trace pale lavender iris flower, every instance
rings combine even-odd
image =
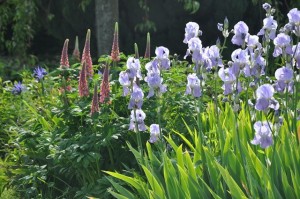
[[[278,68],[275,72],[275,77],[277,80],[274,86],[276,91],[279,92],[283,93],[285,91],[289,91],[287,92],[293,93],[293,70],[291,68],[285,67],[281,67],[283,68]]]
[[[160,134],[160,128],[158,124],[151,124],[150,127],[150,137],[149,141],[150,143],[154,143],[158,141]]]
[[[291,40],[290,36],[283,33],[279,33],[274,40],[274,44],[275,46],[273,54],[274,57],[277,57],[282,54],[287,54],[292,55],[292,48],[291,43],[290,45]]]
[[[265,121],[264,122],[258,121],[254,124],[255,135],[254,139],[251,142],[251,144],[257,145],[261,145],[259,146],[264,149],[272,145],[273,143],[273,141],[271,129],[272,125]]]
[[[187,85],[185,94],[191,94],[195,97],[199,97],[201,96],[201,92],[200,81],[198,77],[197,77],[195,73],[191,74],[189,74],[187,78],[188,83]]]
[[[195,37],[199,37],[197,36],[201,35],[201,30],[199,29],[199,25],[197,23],[193,22],[189,22],[186,24],[185,31],[185,37],[183,41],[183,43],[186,43],[187,44],[190,39]]]
[[[135,108],[141,109],[142,103],[143,105],[143,100],[144,94],[142,90],[135,82],[133,85],[133,89],[131,95],[128,107],[128,109],[132,109]]]
[[[141,131],[146,131],[146,127],[144,123],[144,119],[146,118],[146,114],[140,109],[136,109],[136,113],[135,115],[134,110],[131,111],[130,122],[129,130],[135,130],[135,125],[137,122],[138,129],[136,130]]]
[[[265,84],[257,88],[256,93],[257,101],[256,99],[255,109],[261,111],[265,111],[269,109],[267,108],[273,108],[271,109],[277,110],[279,109],[279,105],[278,101],[273,98],[273,97],[275,91],[272,85],[268,84]]]
[[[237,45],[240,46],[244,45],[245,43],[246,38],[248,37],[249,33],[248,34],[249,29],[245,22],[241,21],[237,23],[234,27],[234,35],[231,41],[232,43]]]

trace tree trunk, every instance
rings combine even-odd
[[[97,44],[98,56],[106,54],[110,54],[112,46],[114,27],[115,22],[118,22],[118,12],[119,14],[118,5],[118,0],[95,0],[95,10],[96,16],[95,14],[96,20],[95,18],[96,24],[96,32]]]

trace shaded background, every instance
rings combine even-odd
[[[69,37],[69,54],[71,54],[74,47],[75,36],[79,35],[79,43],[80,51],[82,52],[87,29],[91,28],[91,52],[93,59],[93,63],[96,64],[99,53],[97,50],[97,37],[95,24],[96,14],[95,15],[96,0],[0,0],[0,75],[6,79],[11,78],[15,72],[22,68],[32,68],[39,64],[43,64],[50,68],[59,66],[59,59],[64,40]],[[250,34],[257,34],[261,26],[265,13],[260,6],[266,1],[256,0],[199,0],[195,1],[189,0],[119,0],[119,21],[119,34],[120,50],[126,54],[134,54],[133,44],[137,43],[139,47],[141,56],[143,55],[146,42],[146,35],[149,31],[151,35],[151,55],[154,56],[154,48],[161,45],[169,48],[171,54],[177,53],[182,58],[186,52],[187,46],[183,42],[185,24],[190,21],[198,22],[203,33],[201,39],[204,46],[213,45],[219,36],[222,41],[221,32],[217,30],[217,22],[223,23],[225,16],[228,18],[230,30],[239,21],[244,21],[248,24]],[[286,15],[289,9],[300,4],[298,0],[268,0],[278,11],[275,16],[280,25],[285,23],[287,19]],[[198,2],[200,6],[195,10],[184,7],[191,2]],[[225,57],[229,55],[230,51],[224,51]],[[146,22],[151,22],[149,26],[145,26]],[[114,24],[110,24],[113,30]]]

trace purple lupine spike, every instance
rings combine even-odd
[[[150,127],[150,137],[149,141],[150,143],[154,143],[158,141],[160,134],[160,128],[158,124],[151,124]]]
[[[100,92],[100,103],[104,103],[107,99],[109,99],[110,88],[109,81],[109,65],[107,64],[104,69],[102,83],[101,81]]]
[[[69,68],[70,66],[69,67],[68,52],[68,45],[69,39],[66,39],[64,43],[61,55],[60,64],[60,68]]]
[[[72,54],[75,60],[80,61],[80,56],[79,45],[78,36],[76,36],[75,41],[75,48],[74,46],[73,54]]]
[[[79,78],[79,82],[78,86],[79,94],[80,97],[89,96],[88,81],[87,83],[86,74],[86,64],[84,61],[82,67]]]
[[[119,44],[118,37],[118,24],[116,21],[115,26],[115,27],[113,39],[113,43],[112,47],[111,56],[112,61],[117,62],[120,60]]]
[[[87,31],[85,43],[84,49],[82,55],[81,63],[82,65],[84,61],[86,64],[86,72],[87,78],[92,78],[93,74],[93,67],[92,60],[90,52],[90,38],[91,32],[89,28]]]
[[[94,87],[93,97],[92,99],[91,111],[90,113],[92,117],[95,113],[99,112],[99,104],[98,95],[98,91],[97,84],[95,84]]]
[[[272,124],[269,123],[265,121],[264,122],[258,121],[254,124],[255,135],[254,139],[251,142],[251,144],[257,145],[261,145],[259,146],[264,149],[272,145],[273,144],[272,131],[271,133]]]

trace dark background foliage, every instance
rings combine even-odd
[[[98,56],[95,23],[95,0],[74,0],[71,2],[67,0],[54,1],[50,0],[1,0],[0,5],[0,71],[4,79],[16,79],[21,78],[14,74],[24,67],[31,68],[38,64],[46,64],[47,67],[52,68],[57,67],[61,50],[63,43],[66,38],[70,38],[69,48],[71,53],[74,46],[75,36],[79,35],[80,52],[83,48],[85,35],[88,28],[92,30],[91,39],[91,53],[95,64]],[[126,54],[133,54],[133,44],[137,42],[142,56],[145,47],[147,31],[151,33],[151,51],[153,56],[155,46],[167,46],[170,50],[171,54],[178,53],[182,59],[186,51],[186,47],[182,42],[184,35],[184,28],[186,23],[190,21],[194,21],[198,23],[203,32],[202,41],[205,46],[215,44],[218,37],[222,37],[220,32],[217,29],[217,23],[223,23],[225,15],[228,19],[230,24],[230,30],[238,21],[242,20],[247,23],[251,34],[256,34],[260,29],[264,15],[261,6],[265,1],[259,0],[214,0],[208,1],[194,0],[119,0],[119,20],[120,50]],[[285,21],[281,20],[292,7],[299,7],[299,1],[295,0],[286,0],[282,1],[272,0],[266,0],[274,7],[278,10],[276,18],[282,25]],[[199,3],[200,7],[193,7],[194,2]],[[225,51],[223,55],[228,56]]]

